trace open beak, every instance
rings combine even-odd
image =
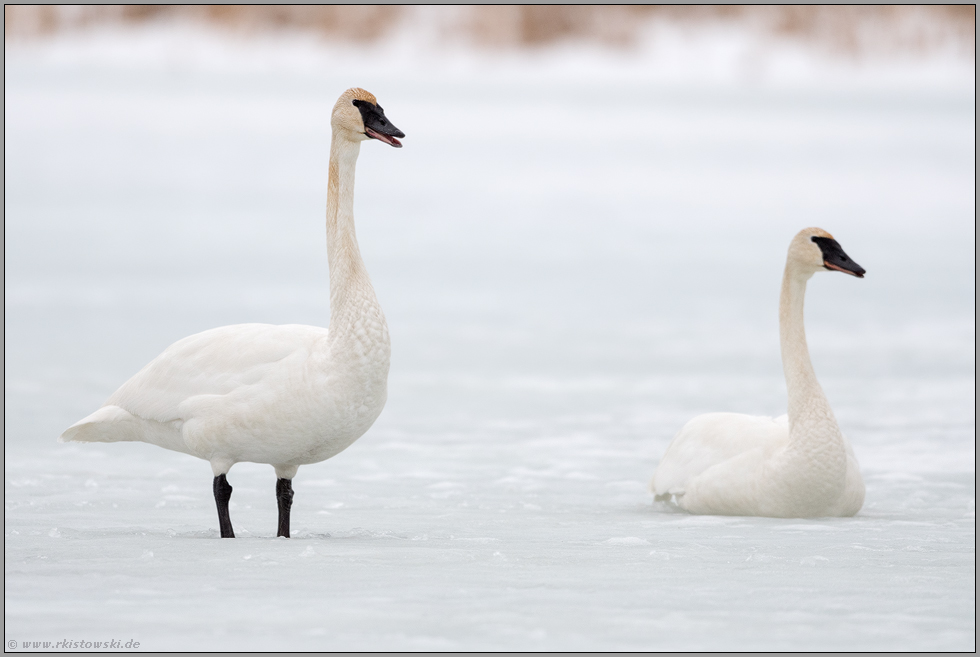
[[[839,271],[862,279],[867,271],[847,256],[837,241],[831,238],[819,237],[816,236],[811,238],[821,249],[823,257],[823,266],[829,270]]]
[[[396,148],[401,148],[402,146],[401,142],[396,137],[405,137],[404,133],[399,130],[395,129],[394,134],[386,134],[383,132],[375,130],[368,126],[365,126],[365,134],[369,137],[386,143]],[[393,128],[390,123],[388,125]]]

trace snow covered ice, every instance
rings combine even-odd
[[[690,75],[596,53],[500,57],[348,56],[306,44],[246,46],[207,35],[162,31],[141,38],[114,35],[8,50],[5,67],[5,636],[8,641],[135,639],[147,650],[975,650],[974,91],[972,69],[776,69],[766,79],[746,82],[709,64]],[[353,84],[372,90],[407,137],[402,151],[365,143],[359,161],[356,214],[360,246],[391,328],[392,365],[387,408],[370,432],[335,459],[299,469],[292,515],[294,539],[277,539],[273,468],[241,463],[229,473],[236,540],[219,540],[208,463],[145,444],[58,445],[56,438],[171,342],[200,330],[237,322],[328,323],[327,269],[323,222],[330,109],[338,94]],[[804,520],[688,516],[653,502],[646,484],[672,436],[690,417],[709,410],[781,415],[786,406],[775,321],[779,284],[789,238],[811,224],[828,229],[869,273],[864,281],[830,274],[813,278],[807,296],[808,337],[817,374],[862,465],[868,497],[856,518]]]

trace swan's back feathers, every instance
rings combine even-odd
[[[298,325],[241,324],[216,328],[183,338],[169,347],[119,388],[107,401],[107,405],[115,405],[141,418],[165,423],[188,419],[183,408],[189,400],[203,396],[224,395],[267,379],[277,364],[291,357],[305,357],[316,348],[317,341],[326,340],[328,330],[317,327]]]
[[[650,486],[656,495],[682,494],[688,482],[712,467],[750,451],[757,450],[770,454],[788,443],[788,418],[784,415],[777,418],[730,413],[709,413],[692,418],[677,434],[669,446],[654,475]]]
[[[202,409],[213,410],[216,403],[221,402],[255,405],[262,400],[262,391],[282,389],[269,383],[302,377],[306,371],[303,365],[318,348],[321,353],[327,349],[327,330],[318,327],[298,325],[243,324],[222,327],[189,336],[174,343],[113,393],[102,408],[71,426],[60,437],[60,441],[104,442],[127,441],[143,441],[186,453],[200,452],[187,444],[181,430],[183,425]],[[275,367],[288,362],[292,367]]]

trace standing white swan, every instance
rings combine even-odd
[[[299,466],[322,461],[341,452],[369,429],[386,404],[390,346],[387,324],[359,252],[353,218],[354,173],[361,140],[376,139],[397,148],[404,134],[388,121],[372,93],[353,87],[341,96],[332,110],[326,228],[330,279],[330,328],[299,325],[242,324],[212,329],[175,342],[117,390],[99,410],[68,428],[61,436],[62,441],[101,442],[142,441],[209,460],[214,474],[213,488],[222,538],[234,537],[228,509],[232,489],[225,476],[236,462],[270,463],[277,473],[278,535],[288,537],[293,478]]]
[[[842,433],[812,368],[804,331],[804,298],[807,280],[817,271],[836,270],[861,278],[866,271],[849,258],[830,234],[816,227],[799,231],[790,244],[782,285],[779,310],[781,353],[788,394],[788,416],[774,418],[728,413],[710,413],[693,418],[674,437],[656,471],[650,485],[659,501],[675,500],[678,507],[697,514],[791,517],[853,516],[863,505],[865,489],[853,450]]]

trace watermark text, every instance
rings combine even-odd
[[[78,640],[64,639],[59,641],[26,641],[6,640],[6,646],[7,650],[23,649],[28,650],[36,649],[41,650],[53,650],[66,649],[77,650],[82,649],[86,650],[125,649],[140,649],[140,641],[131,639],[95,640]]]

